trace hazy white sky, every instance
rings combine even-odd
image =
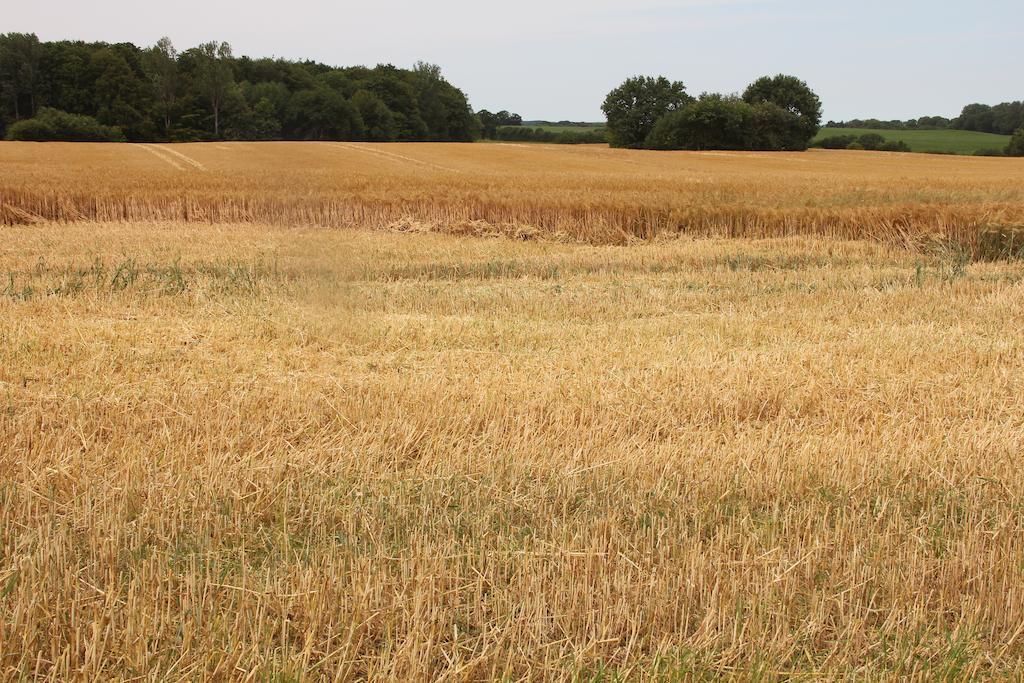
[[[514,3],[489,3],[464,0],[383,0],[359,2],[316,0],[181,0],[161,3],[132,0],[49,0],[31,3],[7,3],[0,14],[0,31],[34,32],[43,40],[72,38],[148,45],[167,34],[180,50],[210,39],[227,40],[238,55],[310,58],[336,65],[391,63],[405,67],[420,59],[438,63],[449,80],[466,91],[474,108],[510,109],[529,119],[602,120],[600,105],[607,91],[634,74],[664,75],[685,82],[691,93],[740,91],[758,76],[783,72],[803,77],[823,98],[826,120],[858,117],[905,118],[934,114],[955,115],[965,103],[1024,99],[1024,0],[843,0],[632,0],[518,0]]]

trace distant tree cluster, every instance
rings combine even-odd
[[[481,129],[481,136],[485,139],[495,139],[499,128],[505,126],[521,126],[523,122],[522,118],[519,114],[511,113],[505,110],[493,113],[483,108],[476,113]]]
[[[1024,126],[1024,101],[1003,102],[993,106],[982,104],[970,104],[964,107],[958,117],[951,119],[940,116],[929,116],[904,121],[896,120],[886,121],[875,119],[840,121],[828,121],[827,128],[848,128],[902,130],[938,130],[949,129],[1011,135]]]
[[[903,141],[889,141],[882,135],[875,133],[869,133],[858,136],[852,135],[840,135],[827,137],[815,142],[812,146],[828,149],[841,149],[898,152],[910,152],[911,148]]]
[[[1017,101],[1003,103],[992,106],[981,104],[971,104],[964,107],[960,116],[953,120],[951,127],[957,129],[999,134],[1004,135],[1011,135],[1024,127],[1024,102]]]
[[[494,140],[507,141],[536,142],[558,144],[597,144],[607,142],[606,130],[602,127],[584,131],[578,130],[553,131],[542,128],[534,128],[523,126],[499,127],[493,136]]]
[[[411,70],[391,66],[337,68],[310,61],[296,62],[280,59],[235,57],[228,43],[212,41],[179,53],[167,37],[146,50],[129,43],[40,42],[34,34],[0,33],[0,132],[17,139],[125,139],[131,141],[250,140],[399,140],[468,141],[478,137],[480,125],[463,92],[446,81],[437,66],[419,62]]]
[[[530,120],[528,121],[523,121],[521,125],[534,126],[553,126],[576,127],[602,127],[602,124],[599,124],[591,122],[564,120],[555,121],[541,120]]]
[[[824,125],[828,128],[849,128],[875,130],[942,130],[951,128],[952,120],[941,116],[926,116],[918,119],[901,120],[857,119],[846,121],[829,121]]]
[[[683,83],[660,77],[632,77],[609,93],[602,107],[607,117],[609,141],[613,147],[700,150],[805,150],[818,131],[821,117],[821,104],[817,95],[803,81],[791,76],[780,75],[758,79],[740,96],[706,93],[695,99],[687,93]]]
[[[1016,101],[994,105],[972,104],[965,106],[958,118],[950,119],[939,116],[925,117],[903,121],[884,121],[876,119],[841,121],[828,121],[827,128],[854,128],[874,130],[961,130],[1013,136],[1007,147],[979,150],[976,154],[984,156],[1024,156],[1024,102]],[[819,146],[828,146],[824,143],[839,144],[840,139],[850,136],[837,136],[820,141]]]

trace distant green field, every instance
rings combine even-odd
[[[1010,140],[1009,136],[958,130],[875,130],[852,128],[822,128],[815,140],[843,135],[858,136],[869,133],[878,133],[890,141],[905,141],[914,152],[945,152],[961,154],[972,154],[979,150],[988,149],[1004,149]]]

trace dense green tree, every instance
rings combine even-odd
[[[351,80],[344,70],[334,69],[317,75],[315,79],[315,83],[329,87],[347,99],[353,95],[356,89],[356,83]]]
[[[805,126],[797,114],[772,102],[756,102],[753,106],[754,117],[752,122],[751,141],[748,149],[767,151],[805,151],[810,143]]]
[[[805,149],[817,133],[820,127],[822,111],[821,101],[805,82],[795,77],[780,74],[774,77],[762,77],[749,86],[743,94],[743,100],[751,104],[770,103],[798,117],[794,129],[786,147],[790,149]]]
[[[497,129],[495,139],[505,141],[516,141],[558,144],[598,144],[607,142],[606,132],[605,128],[595,128],[585,131],[570,130],[560,131],[554,131],[542,128],[536,128],[520,125],[516,126],[502,126]]]
[[[363,121],[358,110],[339,93],[325,86],[296,93],[291,99],[288,110],[287,125],[292,136],[304,140],[357,139],[363,136],[364,128]]]
[[[480,135],[486,139],[496,139],[498,128],[505,127],[522,126],[522,117],[518,114],[503,110],[493,113],[485,109],[476,112],[476,115],[480,130]]]
[[[232,53],[230,45],[225,42],[210,41],[193,49],[196,67],[195,84],[198,90],[206,99],[210,106],[213,119],[213,138],[220,138],[220,118],[222,107],[229,94],[234,78],[231,66]]]
[[[951,120],[945,117],[939,116],[925,116],[918,119],[916,129],[929,130],[945,129],[950,127]]]
[[[93,53],[90,64],[91,69],[95,75],[93,100],[96,111],[96,118],[103,124],[117,127],[124,131],[129,140],[141,140],[149,136],[149,122],[145,114],[148,108],[148,99],[144,81],[139,78],[123,55],[113,47],[101,49]]]
[[[420,113],[418,93],[412,83],[393,65],[379,65],[371,71],[363,89],[368,90],[379,97],[393,114],[398,140],[419,140],[426,139],[429,131]]]
[[[98,48],[82,42],[60,41],[42,44],[43,53],[40,66],[41,76],[41,100],[46,104],[52,105],[67,112],[87,114],[95,113],[94,92],[95,75],[90,72],[91,57]]]
[[[506,110],[502,110],[495,114],[495,119],[498,126],[517,126],[522,125],[522,118],[519,114],[510,112]]]
[[[271,140],[280,139],[282,132],[282,124],[277,114],[276,107],[268,98],[264,97],[253,106],[243,103],[241,109],[232,116],[225,129],[227,139],[234,140]]]
[[[847,149],[849,145],[857,141],[857,136],[853,135],[831,135],[814,144],[816,146],[825,149]]]
[[[1013,136],[1010,142],[1006,148],[1005,152],[1006,156],[1024,157],[1024,127],[1021,127]]]
[[[738,98],[706,93],[698,100],[682,108],[668,113],[659,118],[645,142],[645,147],[654,149],[723,150],[743,150],[749,147],[749,139],[754,112],[751,105]]]
[[[866,150],[870,150],[872,151],[880,149],[886,142],[884,136],[876,133],[869,133],[858,137],[857,142]]]
[[[40,65],[43,55],[43,51],[37,37],[33,34],[15,33],[0,34],[0,97],[15,121],[24,116],[34,116],[38,105],[38,90],[40,78]]]
[[[291,94],[288,88],[284,83],[277,81],[262,82],[252,83],[244,80],[239,86],[239,90],[249,107],[253,108],[263,100],[267,100],[273,108],[274,116],[278,121],[282,121],[286,118],[287,110]]]
[[[484,139],[493,139],[497,131],[498,124],[495,114],[486,109],[482,109],[476,113],[479,122],[481,127],[481,134]]]
[[[963,109],[960,116],[956,120],[954,126],[958,129],[982,132],[993,132],[994,124],[994,118],[992,112],[992,106],[977,103],[966,105]]]
[[[628,79],[608,94],[602,106],[608,122],[609,141],[613,147],[642,147],[658,119],[670,112],[678,110],[693,101],[681,82],[672,82],[661,76],[656,78],[639,76]]]
[[[378,142],[386,142],[396,140],[398,131],[394,115],[377,95],[365,90],[360,90],[353,94],[351,102],[360,115],[364,125],[364,136],[366,140]]]
[[[992,109],[993,121],[993,132],[998,134],[1011,135],[1024,125],[1024,102],[1018,101],[1014,102],[1006,102],[995,105]]]
[[[1006,135],[1010,135],[1024,125],[1024,102],[1006,102],[991,106],[983,104],[971,104],[964,107],[959,117],[953,121],[952,126],[957,129]]]
[[[448,109],[442,101],[445,95],[445,90],[448,85],[442,77],[440,68],[436,65],[420,61],[413,66],[413,85],[417,92],[417,102],[420,115],[427,127],[427,138],[432,140],[449,139],[449,114]]]
[[[254,59],[243,56],[234,61],[236,78],[241,81],[248,81],[253,83],[272,82],[278,82],[283,84],[292,92],[296,92],[314,87],[316,81],[316,77],[320,71],[312,62],[300,63],[279,59],[262,58]]]
[[[611,93],[605,103],[605,110],[609,115],[609,133],[614,145],[660,149],[805,150],[818,129],[821,112],[820,100],[802,81],[787,76],[760,79],[749,87],[743,97],[705,94],[695,101],[685,95],[681,84],[670,84],[664,79],[641,78],[631,79]],[[641,141],[636,138],[649,124],[651,129]],[[667,90],[673,94],[669,99],[663,95]],[[657,117],[651,125],[651,118],[659,112]]]
[[[272,139],[470,140],[479,135],[480,124],[463,93],[445,80],[438,66],[419,61],[411,70],[391,66],[337,68],[311,61],[234,57],[227,43],[212,42],[178,53],[167,38],[144,50],[133,45],[61,41],[41,44],[32,34],[0,34],[0,129],[42,106],[89,117],[122,128],[130,140]],[[40,136],[48,133],[50,123],[33,123]]]
[[[144,69],[150,81],[157,112],[162,118],[164,136],[171,130],[172,117],[181,86],[181,81],[178,69],[177,52],[169,38],[163,37],[153,47],[146,51],[143,62]]]

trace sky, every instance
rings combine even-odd
[[[518,0],[512,4],[462,0],[289,0],[178,0],[170,4],[132,0],[49,0],[31,3],[11,3],[0,12],[0,32],[35,32],[41,40],[78,39],[151,45],[166,34],[180,50],[214,39],[230,42],[236,55],[308,58],[340,66],[385,63],[406,67],[420,59],[440,65],[446,78],[467,93],[474,109],[511,110],[529,119],[603,121],[600,105],[606,93],[631,75],[661,75],[684,82],[690,92],[740,92],[759,76],[786,73],[805,79],[823,100],[825,119],[869,118],[903,119],[929,115],[955,116],[965,103],[1024,100],[1024,0],[860,0],[632,0]]]

